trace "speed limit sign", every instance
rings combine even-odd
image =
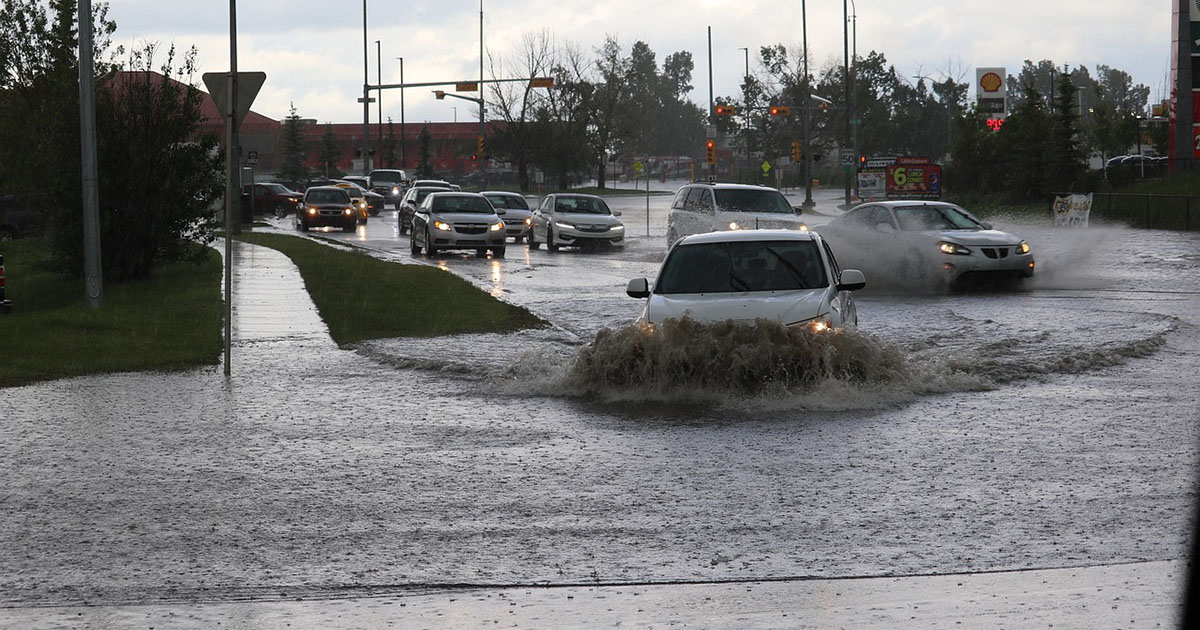
[[[853,152],[847,149],[842,149],[840,153],[840,163],[844,166],[848,166],[852,165],[854,161],[853,156]]]

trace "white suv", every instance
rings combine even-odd
[[[791,206],[785,197],[776,189],[764,186],[726,183],[694,183],[682,187],[675,195],[668,218],[667,233],[667,246],[672,246],[677,240],[688,235],[718,231],[753,229],[788,229],[806,231],[807,226],[800,216],[800,210]]]

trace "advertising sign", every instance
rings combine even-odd
[[[984,111],[993,116],[1002,116],[1006,113],[1007,77],[1005,67],[985,67],[976,69],[976,84],[975,84],[977,100]]]
[[[1092,203],[1092,194],[1073,194],[1065,196],[1056,196],[1052,208],[1055,227],[1087,227]]]
[[[863,170],[858,173],[858,196],[862,199],[881,199],[885,198],[887,193],[886,184],[886,174],[883,169],[875,169],[873,170]]]
[[[940,165],[932,164],[898,164],[886,167],[886,190],[888,198],[935,198],[940,196],[941,170]]]

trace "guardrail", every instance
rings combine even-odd
[[[1200,230],[1200,195],[1186,195],[1146,193],[1098,193],[1092,193],[1091,214],[1093,218],[1114,222],[1121,222],[1136,228],[1184,231]],[[1051,193],[1051,204],[1054,196],[1065,195],[1070,193]]]

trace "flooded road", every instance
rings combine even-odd
[[[575,360],[601,330],[627,326],[642,307],[623,292],[629,278],[654,275],[665,253],[665,197],[655,197],[645,235],[645,197],[614,201],[632,236],[624,250],[550,252],[511,245],[502,261],[455,253],[413,258],[388,212],[346,238],[401,262],[438,265],[546,318],[554,327],[519,334],[380,340],[343,351],[320,339],[239,345],[229,384],[215,370],[175,375],[113,375],[5,390],[0,470],[6,481],[1,515],[0,596],[5,605],[255,600],[357,596],[451,585],[578,585],[951,574],[1177,560],[1188,554],[1196,494],[1200,294],[1200,235],[1096,227],[1076,231],[997,223],[1031,241],[1039,276],[1014,291],[914,297],[869,290],[858,295],[862,349],[900,361],[868,379],[840,378],[748,393],[730,387],[600,389],[577,372]]]

